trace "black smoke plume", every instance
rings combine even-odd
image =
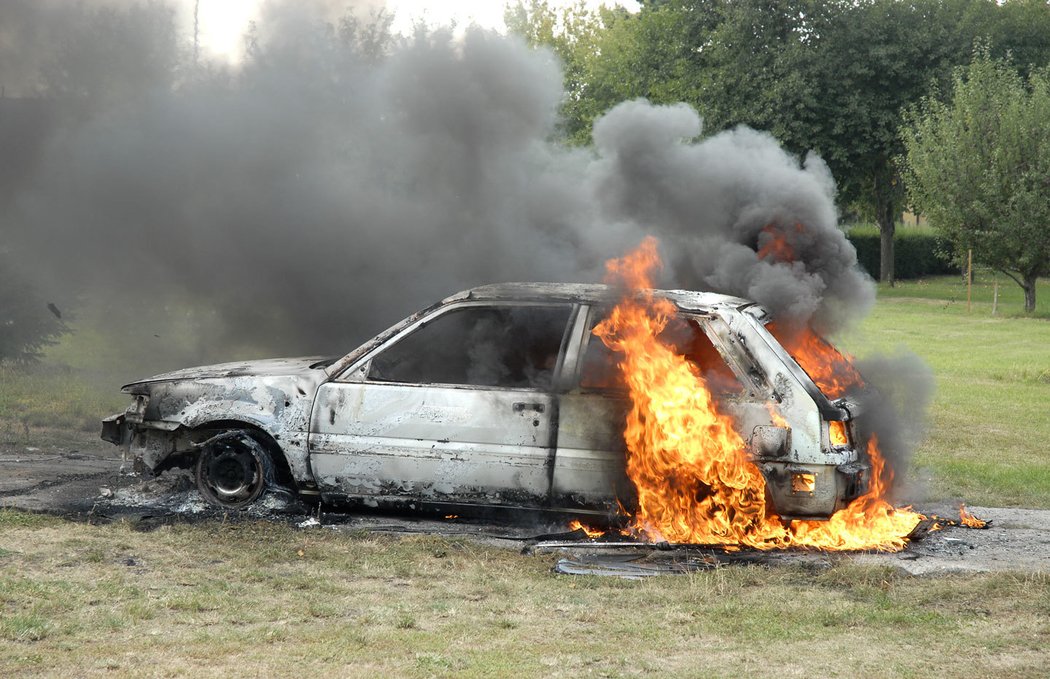
[[[16,0],[3,5],[5,36],[48,35],[49,41],[12,59],[0,54],[13,90],[32,96],[7,97],[0,109],[37,109],[27,116],[4,115],[3,139],[28,140],[4,171],[4,242],[36,261],[42,279],[62,281],[60,293],[128,290],[159,300],[176,291],[214,304],[229,329],[267,337],[276,351],[337,353],[423,304],[470,285],[501,280],[596,280],[603,261],[631,247],[646,233],[657,234],[675,255],[673,279],[676,286],[717,290],[757,299],[778,314],[813,320],[825,331],[837,328],[847,310],[864,310],[872,301],[872,286],[856,268],[854,252],[836,227],[833,181],[819,158],[800,164],[768,135],[743,128],[702,140],[699,115],[687,106],[659,107],[640,100],[621,104],[596,123],[594,151],[565,148],[552,140],[562,93],[560,68],[550,53],[530,49],[517,39],[471,28],[459,39],[449,29],[422,29],[408,39],[384,33],[385,24],[349,14],[338,20],[293,3],[271,3],[249,35],[249,56],[239,68],[191,62],[175,11],[160,4],[44,3]],[[755,254],[768,227],[787,233],[798,257],[790,263]],[[1,43],[19,51],[23,40]]]

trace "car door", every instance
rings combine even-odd
[[[573,308],[571,304],[464,302],[437,309],[365,356],[343,374],[320,388],[313,410],[308,444],[312,469],[322,494],[359,498],[370,504],[399,504],[421,502],[476,505],[545,506],[549,499],[554,429],[552,385],[559,367],[566,330]]]
[[[626,473],[626,446],[623,437],[630,400],[618,367],[618,356],[593,334],[594,327],[604,318],[606,310],[593,306],[580,316],[573,333],[565,369],[561,376],[566,389],[559,397],[559,427],[552,490],[553,503],[559,508],[591,510],[602,513],[633,510],[636,502],[635,490]],[[680,314],[671,318],[660,336],[661,340],[695,365],[722,406],[739,416],[756,403],[746,397],[741,369],[728,363],[723,352],[712,340],[712,323],[719,323],[717,319],[698,314]],[[765,408],[761,407],[760,415],[769,418]]]
[[[560,375],[564,387],[558,398],[558,432],[552,488],[552,504],[559,509],[593,511],[602,514],[615,514],[622,504],[628,510],[634,505],[634,491],[626,474],[626,451],[623,436],[626,414],[630,405],[628,394],[619,376],[616,357],[591,331],[603,316],[597,308],[583,308],[571,331],[564,371]]]

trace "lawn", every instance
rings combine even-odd
[[[832,555],[827,569],[736,567],[638,582],[551,574],[552,555],[524,556],[516,551],[447,538],[378,536],[317,529],[303,531],[272,523],[217,523],[166,527],[141,533],[124,524],[93,526],[0,510],[0,676],[402,676],[406,677],[695,676],[727,677],[842,676],[1040,677],[1050,661],[1050,575],[993,574],[914,579],[882,567],[858,566]]]
[[[919,476],[928,479],[924,494],[931,499],[953,498],[986,505],[1050,508],[1050,460],[1041,441],[1050,440],[1050,319],[1016,316],[1022,306],[1022,294],[1016,285],[1000,287],[1000,315],[991,316],[992,285],[985,279],[975,288],[970,312],[966,306],[966,287],[958,278],[942,278],[927,282],[906,282],[894,288],[880,287],[876,309],[856,329],[838,338],[840,344],[861,357],[876,352],[893,354],[902,349],[916,353],[931,367],[936,383],[928,433],[915,455]],[[1042,284],[1040,309],[1050,308],[1050,284]]]
[[[0,441],[11,444],[74,447],[97,446],[101,417],[127,408],[128,398],[119,391],[120,386],[136,379],[197,364],[271,356],[264,348],[225,338],[214,319],[218,311],[176,299],[161,301],[128,297],[88,301],[69,322],[72,331],[46,350],[42,362],[27,368],[0,364]]]

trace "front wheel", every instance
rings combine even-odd
[[[261,444],[245,432],[230,432],[213,438],[202,446],[196,465],[196,484],[201,495],[210,503],[224,509],[241,509],[250,505],[260,498],[273,479],[273,465],[268,452]]]

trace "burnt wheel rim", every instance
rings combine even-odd
[[[221,505],[234,508],[244,506],[252,502],[261,494],[265,481],[262,465],[256,453],[243,444],[224,443],[204,451],[200,462],[199,477],[201,489],[209,499]]]

